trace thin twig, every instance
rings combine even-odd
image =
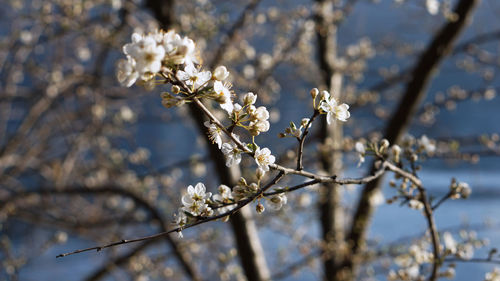
[[[80,253],[94,250],[99,251],[108,248],[120,245],[149,240],[155,239],[172,233],[181,231],[203,223],[220,219],[229,216],[233,214],[257,198],[261,195],[272,186],[276,184],[285,174],[281,172],[268,183],[256,193],[251,197],[244,200],[238,202],[237,206],[233,209],[221,214],[209,217],[205,217],[197,221],[182,227],[177,227],[173,229],[163,232],[152,235],[142,237],[134,239],[124,239],[120,241],[115,242],[100,246],[91,247],[57,255],[56,258],[58,258]]]
[[[306,137],[307,136],[309,132],[309,128],[312,123],[320,113],[319,112],[318,110],[314,110],[313,114],[306,125],[304,131],[299,140],[298,154],[297,157],[297,170],[303,170],[303,150]]]
[[[440,245],[438,233],[433,214],[433,211],[426,195],[426,191],[423,187],[419,187],[421,197],[421,201],[424,205],[424,213],[428,224],[428,228],[429,232],[430,232],[434,256],[433,259],[431,274],[428,281],[433,281],[437,280],[438,276],[438,271],[441,264],[440,251]]]

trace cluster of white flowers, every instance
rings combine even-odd
[[[230,73],[225,66],[219,66],[212,72],[203,68],[194,41],[187,37],[183,37],[172,30],[168,31],[157,30],[150,33],[132,33],[131,42],[124,45],[123,52],[127,57],[117,63],[117,79],[123,86],[130,87],[136,82],[151,90],[158,84],[171,84],[171,91],[161,93],[162,104],[167,108],[179,106],[202,99],[209,99],[219,104],[221,109],[225,111],[231,123],[227,128],[221,121],[215,120],[213,115],[207,114],[211,120],[204,123],[207,129],[209,140],[216,145],[226,157],[226,166],[239,165],[243,154],[252,155],[257,165],[256,175],[257,183],[248,184],[243,177],[234,188],[223,185],[218,187],[219,194],[212,196],[203,183],[187,187],[187,191],[182,197],[182,205],[175,217],[174,223],[181,229],[194,220],[213,215],[214,213],[223,214],[233,209],[240,200],[253,197],[260,189],[260,181],[273,165],[276,159],[267,147],[260,148],[255,142],[255,136],[270,130],[269,111],[265,106],[256,106],[257,95],[250,92],[242,96],[241,103],[233,102],[233,94],[228,78]],[[348,104],[341,104],[326,91],[319,94],[319,90],[315,88],[311,92],[315,114],[326,114],[328,125],[336,120],[345,121],[350,117]],[[298,129],[293,122],[284,134],[300,139],[306,127],[311,125],[309,118],[303,118]],[[266,198],[269,208],[277,210],[287,203],[287,197],[282,193]],[[253,137],[250,144],[243,143],[237,133],[238,128],[246,131]],[[260,214],[265,208],[259,201],[256,209]],[[317,95],[321,99],[316,106]]]
[[[489,243],[488,240],[478,239],[476,232],[472,231],[467,231],[463,230],[459,232],[459,234],[461,241],[458,243],[450,232],[444,232],[442,235],[444,246],[446,256],[447,255],[453,255],[460,259],[467,260],[473,258],[476,247],[477,248],[483,247]]]
[[[249,92],[243,96],[243,106],[237,103],[232,105],[233,110],[232,111],[231,118],[234,124],[247,130],[253,136],[257,136],[262,132],[266,132],[270,129],[270,124],[268,120],[270,115],[266,107],[263,106],[257,107],[254,105],[257,99],[257,95],[251,92]]]
[[[428,263],[432,263],[434,257],[433,253],[429,250],[430,244],[426,240],[422,240],[410,246],[407,252],[396,257],[394,261],[399,266],[399,270],[390,270],[386,279],[391,281],[400,280],[424,280],[424,277],[421,275],[420,270],[421,265]]]
[[[179,210],[177,214],[174,214],[174,224],[178,227],[182,228],[188,224],[192,218],[210,216],[214,214],[214,210],[209,205],[213,205],[217,206],[216,213],[222,214],[234,209],[235,206],[231,190],[227,185],[220,185],[218,189],[219,193],[212,196],[212,192],[207,192],[204,183],[199,183],[194,186],[189,185],[187,188],[187,192],[183,195],[181,200],[183,205]],[[178,235],[182,237],[180,230]]]
[[[395,264],[399,267],[397,270],[390,270],[387,279],[391,281],[400,280],[425,280],[425,276],[421,272],[421,268],[426,264],[432,264],[434,261],[434,255],[431,250],[432,248],[430,241],[430,237],[427,236],[411,245],[407,252],[401,254],[394,259]],[[442,235],[443,245],[440,250],[442,252],[443,258],[449,255],[453,255],[461,259],[467,260],[472,258],[474,253],[474,249],[484,246],[488,241],[478,239],[474,231],[468,232],[463,229],[460,233],[463,242],[456,242],[451,233],[445,231]],[[443,271],[439,273],[440,276],[452,279],[455,275],[454,265],[450,263],[450,266]]]
[[[160,72],[162,66],[186,65],[186,67],[194,67],[193,64],[199,62],[194,42],[187,37],[182,37],[172,30],[167,32],[156,30],[155,32],[147,34],[133,33],[131,37],[132,42],[127,44],[123,47],[123,51],[127,58],[126,60],[120,60],[118,64],[117,75],[119,82],[128,87],[132,86],[139,78],[142,81],[147,82],[154,78],[155,75]]]
[[[165,79],[169,82],[173,82],[172,93],[162,93],[163,103],[166,107],[178,106],[190,100],[189,92],[205,90],[203,97],[209,98],[218,102],[222,108],[230,114],[234,108],[231,98],[230,85],[222,82],[230,75],[225,66],[220,66],[215,69],[214,73],[201,69],[199,56],[194,41],[187,37],[182,37],[173,30],[167,32],[160,30],[156,30],[149,34],[132,33],[132,42],[124,45],[123,51],[127,58],[119,61],[117,67],[117,78],[122,85],[130,87],[137,81],[152,89],[157,82],[155,78]],[[182,90],[179,85],[187,87],[188,92]]]
[[[427,154],[432,156],[435,152],[436,148],[435,142],[427,137],[426,135],[422,135],[420,138],[420,139],[417,140],[418,148],[421,151],[425,151]]]
[[[493,271],[489,272],[485,274],[485,278],[484,281],[500,281],[500,268],[496,267],[494,267]]]
[[[210,192],[207,193],[205,185],[203,183],[199,183],[194,187],[190,185],[187,189],[187,193],[183,196],[181,201],[183,205],[182,210],[185,212],[189,213],[194,216],[208,216],[213,214],[213,210],[209,207],[207,203],[211,196]]]
[[[451,194],[450,198],[453,199],[465,199],[469,197],[472,191],[470,187],[467,183],[463,182],[458,182],[454,179],[453,178],[450,187],[450,194]]]

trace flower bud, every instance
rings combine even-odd
[[[257,99],[257,95],[253,94],[255,93],[250,92],[246,94],[243,99],[245,105],[253,105],[255,103]]]
[[[249,185],[249,189],[254,192],[257,192],[259,188],[257,184],[255,183],[253,183]]]
[[[243,177],[241,177],[238,182],[238,185],[245,186],[247,186],[248,185],[246,181]]]
[[[411,155],[411,161],[414,162],[418,161],[418,155],[414,153]]]
[[[68,238],[68,236],[66,232],[58,231],[55,236],[55,239],[57,243],[63,244],[67,242]]]
[[[304,129],[306,127],[310,120],[309,118],[303,118],[301,121],[301,125]],[[309,126],[310,127],[312,124],[309,125]]]
[[[256,171],[256,176],[259,181],[264,177],[265,173],[265,171],[263,169],[259,168]]]
[[[226,79],[229,76],[229,72],[228,72],[226,67],[224,66],[219,66],[214,70],[213,77],[217,80],[222,81]]]
[[[420,201],[413,199],[412,198],[409,202],[409,207],[413,209],[420,210],[424,208],[424,204]]]
[[[388,140],[386,139],[382,139],[380,143],[380,153],[384,153],[389,146],[390,144]]]
[[[317,88],[313,88],[310,92],[311,96],[313,100],[316,99],[317,95],[318,97],[319,91]]]
[[[253,115],[255,113],[256,109],[256,107],[254,105],[250,105],[247,109],[247,113],[251,115]]]
[[[400,159],[400,156],[401,150],[400,146],[396,145],[393,145],[391,148],[391,150],[394,162],[397,163],[399,163]]]
[[[180,91],[180,87],[176,85],[173,85],[171,89],[173,94],[178,94]]]
[[[320,95],[320,99],[321,101],[325,100],[323,101],[328,101],[330,98],[330,94],[329,92],[324,90],[324,92],[323,90]]]
[[[256,210],[258,214],[260,214],[264,212],[265,210],[265,208],[263,204],[259,203],[256,205]]]

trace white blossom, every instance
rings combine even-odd
[[[229,142],[231,143],[223,143],[222,147],[221,149],[226,158],[226,167],[230,167],[234,165],[238,165],[241,161],[241,151],[238,147],[234,142]],[[238,137],[234,135],[233,136],[237,139],[239,138]]]
[[[218,66],[214,71],[213,76],[216,80],[223,81],[229,76],[229,73],[226,67],[224,66]]]
[[[222,109],[223,109],[230,114],[231,114],[234,108],[234,106],[231,99],[231,94],[229,90],[223,83],[219,81],[215,81],[214,84],[214,93],[215,91],[217,101],[219,102]]]
[[[176,42],[178,46],[177,49],[177,53],[182,56],[183,56],[183,63],[187,65],[200,64],[194,41],[191,39],[187,37],[183,37],[182,39]],[[209,71],[206,72],[210,73]]]
[[[184,81],[186,85],[191,86],[195,90],[206,84],[211,78],[211,72],[209,71],[200,71],[192,64],[187,64],[185,68],[184,67],[184,71],[182,70],[178,70],[176,75],[179,80]]]
[[[248,112],[250,113],[251,117],[254,120],[249,123],[249,130],[251,134],[255,136],[260,134],[260,132],[266,132],[270,129],[270,124],[268,120],[270,115],[266,107],[262,106],[256,108],[252,105],[248,107]]]
[[[435,152],[436,148],[436,147],[433,141],[430,140],[426,135],[422,135],[420,139],[417,141],[419,148],[424,150],[427,154],[431,155]]]
[[[362,163],[366,162],[365,161],[365,157],[364,157],[366,152],[364,144],[360,142],[356,142],[355,145],[355,149],[358,153],[358,156],[359,158],[357,166],[360,167]]]
[[[460,182],[452,184],[451,189],[452,187],[452,192],[451,199],[455,199],[464,198],[464,199],[469,197],[471,193],[471,189],[469,185],[467,183],[463,182]]]
[[[265,171],[269,171],[269,165],[274,163],[275,159],[275,156],[271,155],[271,153],[270,149],[266,148],[260,149],[259,147],[255,152],[254,158],[259,167],[260,168]]]
[[[121,85],[128,87],[132,86],[136,81],[139,77],[139,73],[136,71],[135,66],[135,61],[130,57],[126,60],[123,59],[118,62],[117,67],[116,76]]]
[[[344,122],[350,117],[349,107],[346,103],[339,105],[338,104],[335,98],[330,98],[330,94],[324,90],[322,94],[322,100],[320,105],[320,109],[327,114],[327,123],[330,124],[337,119]]]
[[[457,250],[457,244],[452,235],[450,232],[444,232],[443,235],[443,240],[445,247],[446,250],[450,252],[448,253],[455,254]]]
[[[132,36],[132,42],[125,45],[123,48],[124,53],[136,61],[135,68],[143,78],[145,80],[150,80],[146,78],[152,74],[159,72],[165,55],[165,51],[164,46],[158,45],[156,41],[152,35],[142,35],[135,32]]]
[[[496,267],[494,267],[493,271],[489,272],[485,274],[485,278],[484,281],[500,281],[500,268]]]
[[[430,15],[435,15],[439,12],[439,8],[440,4],[438,0],[426,0],[426,8]]]
[[[208,121],[207,121],[203,123],[208,129],[209,138],[212,143],[216,143],[217,144],[219,149],[223,148],[222,147],[222,131],[219,127],[212,123]]]
[[[257,98],[257,94],[256,96],[253,92],[248,92],[248,93],[244,95],[243,100],[244,104],[247,105],[252,105],[256,102]]]
[[[266,107],[262,106],[261,106],[257,108],[256,109],[252,115],[252,117],[260,121],[266,121],[268,120],[270,115]]]
[[[206,213],[211,211],[210,207],[206,204],[206,200],[208,200],[211,196],[210,192],[206,193],[206,188],[204,184],[200,182],[194,187],[190,185],[187,189],[187,193],[183,196],[181,200],[183,204],[183,210],[190,213],[195,216],[199,216],[203,213]]]
[[[180,208],[177,214],[174,214],[174,224],[176,227],[183,228],[187,223],[187,219],[188,219],[182,208]],[[178,236],[183,239],[183,235],[181,231],[178,231]]]
[[[420,210],[424,208],[424,204],[420,201],[415,199],[411,199],[408,204],[409,204],[410,208],[418,210]]]
[[[460,258],[466,260],[467,260],[471,259],[474,255],[474,247],[472,243],[462,243],[457,245],[457,250],[456,255]]]

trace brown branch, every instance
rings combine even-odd
[[[438,276],[438,271],[441,264],[440,251],[440,246],[439,237],[433,214],[433,210],[430,204],[424,188],[420,186],[419,188],[421,199],[422,204],[423,202],[424,208],[424,212],[427,222],[431,238],[434,258],[433,258],[431,274],[428,281],[433,281],[437,280]]]
[[[499,264],[500,266],[500,260],[496,259],[486,258],[473,258],[469,259],[453,258],[448,258],[443,261],[453,263],[457,262],[468,263],[484,263]]]
[[[421,56],[412,72],[411,79],[408,83],[402,99],[397,107],[396,111],[392,116],[385,131],[385,137],[391,143],[397,143],[399,139],[407,129],[410,121],[413,117],[421,101],[425,96],[427,86],[431,79],[432,75],[439,64],[450,51],[454,42],[470,19],[474,7],[478,1],[476,0],[461,0],[456,6],[454,12],[458,15],[458,19],[453,22],[447,22],[443,27],[436,35]],[[380,180],[375,180],[366,185],[359,199],[348,236],[348,239],[352,246],[352,252],[353,258],[357,256],[363,246],[367,228],[374,208],[370,201],[371,197],[375,194],[379,187],[381,182]],[[349,259],[346,263],[347,267],[351,268],[352,272],[355,272],[353,259]]]
[[[158,238],[174,232],[179,232],[184,230],[201,224],[220,219],[236,214],[238,211],[258,198],[266,195],[266,191],[279,182],[287,173],[284,171],[280,171],[276,176],[257,192],[249,198],[237,202],[237,206],[233,209],[218,215],[207,217],[200,217],[198,221],[194,222],[183,227],[177,227],[173,229],[152,235],[142,237],[133,239],[126,239],[107,244],[105,245],[76,250],[72,252],[60,254],[56,257],[61,257],[94,250],[100,251],[106,248],[113,247],[119,245],[149,240]],[[403,177],[407,177],[410,181],[414,182],[417,186],[421,186],[421,182],[417,178],[405,171],[397,167],[393,164],[389,162],[384,162],[381,166],[382,168],[376,174],[362,178],[355,178],[335,179],[335,177],[324,177],[323,180],[341,185],[348,184],[363,184],[376,179],[380,177],[386,169],[394,172]],[[56,194],[79,193],[83,191],[76,189],[71,189],[67,190],[40,190],[33,192],[26,192],[14,195],[16,196],[34,193],[41,194]],[[108,192],[109,190],[103,188],[99,189],[85,189],[85,191],[94,192]],[[300,185],[295,188],[296,189],[306,186],[307,185]],[[312,181],[305,184],[313,184]],[[126,192],[125,190],[121,190],[121,192]]]
[[[278,182],[284,175],[284,173],[280,172],[274,178],[251,197],[238,202],[237,206],[233,209],[221,214],[213,216],[200,218],[198,221],[194,222],[183,227],[177,227],[170,230],[159,233],[156,234],[133,239],[125,239],[107,244],[100,246],[91,247],[57,255],[56,257],[58,258],[80,253],[90,251],[100,251],[104,249],[120,245],[143,241],[151,240],[166,236],[171,233],[183,231],[184,230],[201,224],[220,219],[230,216],[234,214],[241,209],[250,203],[255,199],[259,197],[267,190]]]
[[[304,131],[299,140],[299,144],[297,156],[297,170],[303,170],[303,152],[305,140],[309,132],[309,128],[312,123],[316,118],[318,115],[319,117],[319,111],[315,110],[313,114],[307,123],[304,129]]]
[[[84,280],[89,281],[97,281],[103,279],[110,270],[116,266],[121,266],[127,263],[130,259],[138,254],[157,241],[155,240],[149,240],[136,247],[130,251],[119,256],[109,261],[105,264],[99,269],[95,271],[89,276]]]
[[[213,68],[220,63],[223,57],[231,43],[235,40],[238,34],[238,31],[242,29],[250,17],[257,7],[261,0],[251,0],[247,5],[239,16],[237,20],[231,27],[228,31],[226,35],[226,39],[224,41],[219,47],[216,52],[213,59],[209,65],[209,69]]]
[[[60,195],[80,195],[84,194],[95,195],[102,195],[115,194],[133,199],[134,203],[148,210],[154,219],[158,221],[160,225],[160,229],[166,231],[167,227],[161,215],[151,204],[134,193],[115,186],[102,186],[104,187],[94,188],[77,187],[62,189],[53,189],[43,188],[38,190],[17,192],[11,195],[1,202],[0,206],[0,210],[6,205],[5,202],[13,202],[16,200],[35,194],[43,196]],[[165,235],[161,235],[165,237],[168,243],[172,248],[176,256],[187,275],[194,280],[202,280],[201,276],[196,269],[190,262],[188,257],[183,252],[183,251],[172,237]],[[82,252],[89,251],[89,249],[84,250],[78,250],[68,254],[57,255],[57,257],[61,257]],[[92,250],[102,250],[98,247],[93,247]],[[139,241],[150,240],[148,239],[136,240]],[[124,243],[115,243],[112,243],[118,245]]]

